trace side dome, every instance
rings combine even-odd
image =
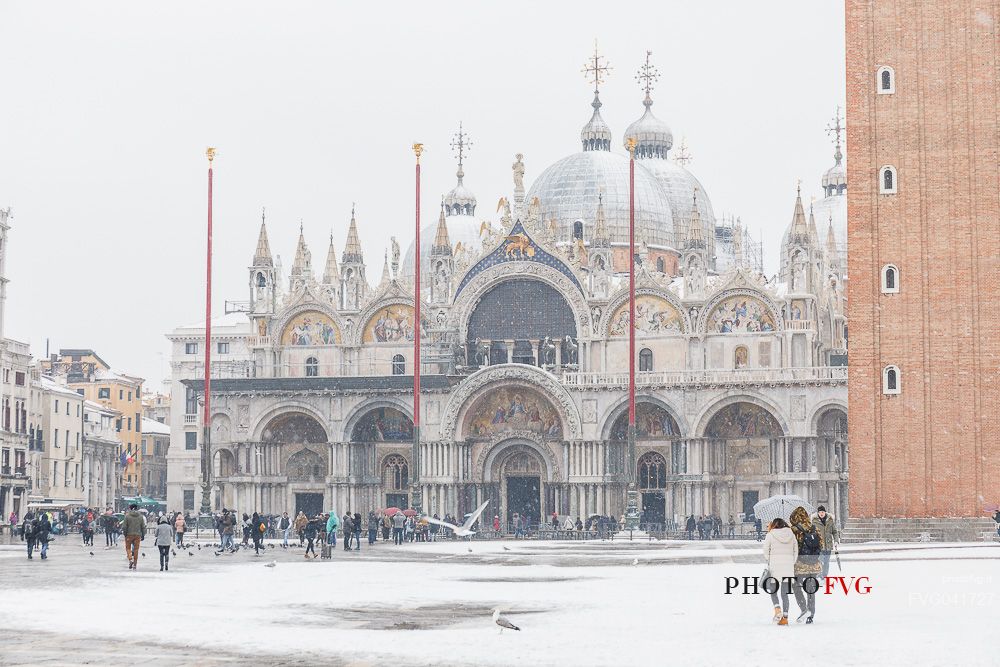
[[[653,114],[651,109],[652,102],[649,102],[642,117],[631,124],[625,132],[623,143],[627,147],[627,140],[633,137],[636,141],[635,155],[637,159],[652,158],[666,158],[669,151],[673,145],[673,135],[669,126]]]
[[[709,258],[713,257],[715,250],[715,234],[716,220],[710,199],[704,187],[696,177],[682,165],[666,159],[655,158],[637,160],[637,175],[640,169],[649,172],[659,184],[667,197],[676,226],[682,233],[686,228],[684,222],[688,220],[693,205],[695,188],[698,192],[697,205],[703,228],[703,236],[706,241]],[[676,243],[679,248],[682,239],[677,238]]]
[[[584,239],[590,241],[597,210],[599,194],[603,193],[603,203],[607,229],[613,244],[627,244],[629,240],[629,158],[601,150],[588,150],[565,157],[546,168],[535,180],[526,196],[527,202],[538,196],[540,203],[542,220],[553,219],[557,222],[560,242],[571,239],[574,220],[582,219],[585,223]],[[651,245],[675,248],[673,215],[668,197],[652,174],[638,167],[635,171],[635,215],[637,243],[644,241]]]
[[[470,256],[475,257],[481,252],[482,246],[480,231],[481,221],[471,215],[450,215],[445,218],[449,239],[453,248],[460,242]],[[421,227],[421,257],[422,279],[430,275],[430,257],[438,223],[435,218],[434,221]],[[412,280],[414,267],[415,245],[412,240],[403,258],[400,273],[400,279],[404,281]]]

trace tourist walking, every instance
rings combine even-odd
[[[27,551],[28,559],[33,559],[33,552],[35,548],[37,540],[37,534],[38,524],[32,512],[29,511],[25,514],[21,528],[22,536],[27,545]]]
[[[43,512],[40,516],[37,523],[36,539],[40,547],[40,556],[42,560],[46,560],[52,527],[51,523],[47,514]]]
[[[801,612],[796,622],[813,623],[815,612],[815,601],[819,583],[817,577],[823,570],[819,558],[824,546],[821,535],[812,524],[807,511],[801,506],[791,512],[790,523],[798,544],[798,555],[794,565],[795,581],[794,591],[796,600]]]
[[[159,553],[160,572],[169,570],[169,563],[170,551],[173,540],[173,532],[168,519],[164,516],[159,519],[157,524],[155,533],[154,544],[157,548]]]
[[[405,540],[408,542],[413,542],[415,538],[415,522],[413,517],[407,517],[406,518],[404,514],[405,520]]]
[[[379,525],[378,518],[374,511],[370,511],[368,517],[368,541],[370,546],[376,542]]]
[[[304,540],[304,532],[309,520],[305,515],[303,511],[300,510],[295,519],[294,524],[294,529],[299,538],[299,546],[302,547]]]
[[[117,542],[118,520],[109,506],[102,518],[102,526],[105,534],[106,542],[105,550],[111,549],[112,547],[117,546]]]
[[[243,513],[241,522],[242,536],[241,546],[249,546],[249,542],[251,535],[251,525],[250,518],[247,513]]]
[[[133,570],[137,569],[139,554],[140,543],[145,535],[146,527],[145,519],[137,509],[137,505],[133,503],[129,505],[129,510],[124,517],[123,526],[123,531],[125,539],[125,548],[127,557],[129,561],[129,569]]]
[[[354,520],[350,513],[346,513],[343,518],[342,521],[344,540],[344,550],[349,551],[351,547],[351,542],[354,531]]]
[[[693,514],[687,518],[686,525],[686,529],[689,540],[693,540],[693,534],[696,527],[696,523]]]
[[[393,537],[395,545],[401,545],[403,542],[404,533],[406,522],[406,518],[401,511],[393,515],[392,519],[393,531]]]
[[[763,552],[767,566],[762,581],[762,586],[770,594],[774,610],[773,621],[780,625],[788,625],[789,589],[795,576],[794,566],[798,555],[798,544],[794,534],[783,519],[777,517],[769,524],[768,531],[763,546]]]
[[[259,554],[260,550],[264,549],[263,542],[264,536],[266,532],[266,526],[261,516],[255,511],[251,517],[250,526],[250,535],[254,546],[255,556]]]
[[[387,515],[383,515],[381,523],[382,537],[384,541],[388,541],[390,539],[390,535],[392,531],[392,518]]]
[[[179,512],[178,512],[174,521],[174,528],[176,536],[176,543],[179,548],[184,545],[184,537],[186,530],[186,522],[184,516]]]
[[[289,547],[288,539],[292,524],[287,512],[283,512],[278,522],[278,528],[282,534],[282,547],[285,548]]]
[[[360,514],[356,512],[353,516],[353,529],[355,550],[360,551],[360,542],[363,529],[362,518]]]
[[[831,553],[835,549],[840,538],[840,534],[836,524],[835,518],[827,512],[825,506],[821,505],[817,508],[817,513],[811,519],[813,524],[816,528],[823,542],[823,547],[820,554],[821,570],[821,575],[824,579],[828,576]]]
[[[314,560],[317,556],[314,545],[321,524],[321,520],[318,516],[311,520],[307,520],[303,530],[302,534],[306,541],[306,548],[304,556],[307,560],[311,551]]]
[[[234,542],[234,529],[236,520],[234,514],[227,509],[223,509],[223,514],[219,522],[221,531],[220,551],[228,550],[232,551],[235,549]]]
[[[730,514],[728,525],[729,526],[728,533],[728,539],[735,539],[735,525],[736,527],[734,516]]]
[[[336,547],[336,535],[340,523],[335,511],[330,511],[326,524],[326,531],[327,535],[326,540],[328,545],[330,545],[331,549]]]

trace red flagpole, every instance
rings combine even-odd
[[[420,236],[421,231],[420,216],[420,158],[423,148],[422,143],[413,143],[413,150],[416,156],[415,173],[415,234],[414,291],[414,329],[413,394],[413,443],[411,457],[412,499],[411,506],[419,512],[422,508],[422,500],[419,489],[420,467],[420,383],[421,361],[420,350],[421,328],[421,259]]]
[[[208,173],[207,249],[206,256],[206,310],[204,364],[204,399],[203,422],[202,461],[203,472],[201,514],[209,514],[211,510],[210,496],[211,474],[210,409],[210,391],[211,385],[210,374],[211,352],[211,321],[212,305],[211,301],[212,281],[212,249],[213,223],[212,219],[213,207],[213,163],[215,152],[215,148],[207,148],[206,153],[209,162]]]
[[[628,395],[629,419],[627,435],[627,487],[625,516],[626,520],[625,527],[630,531],[639,529],[639,509],[636,488],[636,389],[635,366],[636,357],[635,348],[635,219],[634,155],[636,140],[630,136],[626,142],[630,154],[629,169],[629,325],[629,391]]]

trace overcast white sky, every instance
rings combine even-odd
[[[424,216],[436,216],[440,194],[453,187],[455,166],[448,142],[461,119],[475,143],[466,163],[466,185],[478,195],[481,215],[491,215],[498,196],[510,192],[512,154],[525,153],[526,185],[555,159],[579,150],[579,131],[590,115],[591,89],[579,71],[597,39],[614,70],[602,90],[603,114],[616,136],[615,151],[626,126],[643,112],[635,72],[649,48],[662,77],[654,93],[655,113],[672,126],[676,146],[684,136],[694,160],[689,166],[707,188],[717,214],[736,213],[765,241],[766,270],[776,271],[779,237],[791,217],[796,179],[803,179],[803,194],[820,196],[820,175],[832,162],[832,147],[824,129],[845,96],[843,3],[835,0],[748,2],[397,2],[25,3],[0,2],[0,206],[14,209],[8,256],[7,334],[30,343],[36,358],[61,347],[92,347],[118,370],[145,376],[153,386],[168,373],[165,332],[204,317],[205,146],[217,146],[215,205],[215,309],[221,313],[224,299],[247,299],[247,267],[255,246],[261,207],[266,205],[271,246],[290,268],[301,217],[316,265],[324,263],[330,230],[341,252],[354,200],[371,279],[377,280],[388,238],[396,234],[405,250],[413,235],[412,141],[424,141]]]

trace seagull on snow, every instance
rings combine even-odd
[[[477,520],[489,503],[488,499],[465,519],[464,523],[460,526],[425,515],[421,518],[427,522],[450,528],[456,536],[461,537],[471,536],[476,532],[471,529],[472,526]]]
[[[492,616],[493,620],[500,628],[500,633],[501,635],[504,628],[511,629],[516,631],[520,631],[519,627],[515,625],[505,617],[500,614],[500,610],[497,608],[492,609]]]

